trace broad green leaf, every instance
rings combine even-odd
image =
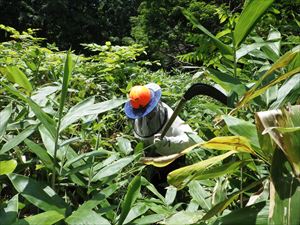
[[[126,166],[130,164],[135,158],[134,156],[129,156],[124,158],[123,158],[105,167],[96,173],[92,179],[92,181],[97,181],[109,176],[116,174]]]
[[[66,213],[68,206],[63,199],[56,194],[50,187],[38,182],[31,178],[24,176],[12,173],[7,175],[16,190],[25,198],[34,205],[41,209],[45,211],[51,211],[53,210],[57,212],[62,215]]]
[[[75,163],[80,160],[83,159],[87,158],[88,159],[95,156],[103,156],[109,154],[109,152],[103,151],[94,151],[90,152],[81,154],[80,155],[69,160],[65,163],[64,167],[68,167],[74,163]]]
[[[124,221],[124,224],[128,224],[128,223],[142,215],[143,215],[148,211],[149,207],[145,204],[142,202],[137,204],[133,207],[130,210]]]
[[[296,92],[300,90],[300,74],[298,74],[292,77],[280,87],[277,93],[277,97],[276,101],[273,102],[269,108],[270,109],[275,109],[280,107],[283,103],[288,102],[288,100],[287,96],[292,92]]]
[[[35,125],[28,127],[20,133],[6,142],[3,146],[0,151],[0,154],[3,154],[8,151],[15,147],[25,140],[28,137],[36,130],[37,126]]]
[[[251,0],[246,6],[243,10],[241,14],[235,27],[233,35],[235,47],[238,47],[251,31],[256,23],[259,19],[270,6],[273,2],[275,0]]]
[[[52,159],[44,148],[28,139],[25,139],[25,143],[29,148],[30,151],[37,155],[40,160],[42,161],[45,166],[49,168],[53,168],[53,163]]]
[[[34,102],[28,97],[25,96],[20,92],[13,87],[0,82],[4,87],[5,89],[16,96],[29,105],[32,110],[36,116],[41,122],[53,137],[55,137],[56,133],[56,122],[49,116]]]
[[[8,80],[19,85],[21,87],[22,87],[30,93],[31,91],[32,93],[32,88],[31,84],[28,79],[27,77],[18,67],[14,66],[8,66],[4,68],[0,68],[0,72],[6,76]]]
[[[246,89],[245,85],[238,79],[234,77],[216,70],[209,68],[208,70],[207,68],[208,74],[208,75],[214,82],[218,84],[223,88],[229,93],[233,91],[237,93],[238,95],[242,95],[245,93]]]
[[[66,220],[67,224],[73,225],[77,225],[94,224],[98,224],[109,225],[110,223],[110,222],[99,214],[92,210],[80,210],[82,211],[78,212],[70,217],[69,216]]]
[[[247,99],[245,100],[248,102],[253,99],[262,94],[269,88],[280,82],[289,78],[295,75],[299,75],[300,73],[300,67],[293,70],[279,76],[268,84],[257,90],[250,95],[247,96],[248,91],[245,95],[245,96]]]
[[[175,170],[168,174],[168,183],[174,186],[179,189],[180,189],[184,188],[187,184],[198,177],[200,178],[198,179],[206,179],[216,177],[223,175],[227,172],[231,172],[238,168],[239,164],[233,166],[231,165],[222,165],[217,167],[216,165],[233,154],[237,152],[235,151],[231,151],[224,154],[212,157],[208,159],[199,162],[192,165],[182,167],[176,170]],[[207,176],[206,174],[207,171]]]
[[[201,220],[207,220],[216,215],[217,215],[224,210],[236,199],[237,199],[240,194],[245,192],[253,188],[262,183],[262,181],[266,178],[262,178],[264,179],[261,179],[252,183],[246,187],[241,190],[234,193],[229,196],[229,198],[217,204],[212,208],[203,216]]]
[[[123,137],[118,137],[117,140],[118,146],[120,151],[126,155],[127,155],[134,150],[132,148],[131,145],[131,144],[129,140]]]
[[[0,161],[0,175],[8,174],[13,172],[15,169],[17,165],[17,161],[13,159],[6,161]]]
[[[298,46],[289,51],[286,53],[276,61],[266,73],[262,76],[261,76],[259,80],[255,82],[255,85],[248,91],[245,94],[238,104],[236,108],[229,113],[231,114],[235,112],[245,104],[254,98],[258,96],[268,89],[269,87],[274,85],[281,81],[299,73],[300,69],[299,67],[295,68],[292,70],[284,74],[279,76],[270,83],[261,88],[260,90],[256,91],[256,90],[265,78],[269,77],[272,73],[278,69],[285,67],[291,62],[300,51],[300,46]]]
[[[254,50],[260,49],[262,47],[268,44],[265,42],[261,42],[263,43],[255,43],[247,45],[242,45],[236,52],[236,59],[238,60]]]
[[[0,141],[1,139],[4,134],[6,130],[7,125],[12,113],[12,105],[10,104],[6,106],[0,113]]]
[[[19,220],[15,223],[12,224],[14,225],[42,225],[40,224],[47,225],[51,225],[56,223],[64,218],[64,216],[56,211],[52,211],[54,210],[50,211],[49,211],[38,214],[37,215],[29,216],[23,219]]]
[[[300,224],[300,216],[299,212],[300,200],[300,184],[299,180],[294,175],[291,167],[282,151],[277,148],[274,153],[271,169],[270,199],[269,222],[270,225],[285,224],[287,225]],[[297,136],[297,137],[299,141],[299,136]]]
[[[65,102],[67,97],[69,81],[71,77],[73,67],[73,63],[70,50],[69,52],[68,50],[67,56],[65,61],[63,79],[62,88],[60,100],[58,115],[59,120],[58,125],[58,129],[60,129],[62,117],[63,111],[64,105],[65,107]],[[58,138],[57,136],[56,138]]]
[[[94,211],[93,210],[101,201],[105,199],[106,196],[100,193],[99,193],[90,200],[84,203],[65,220],[68,224],[88,224],[92,222],[96,222],[100,224],[111,224],[106,219],[99,214],[98,214]]]
[[[257,133],[256,128],[256,126],[250,122],[239,119],[231,116],[223,115],[222,117],[224,120],[230,132],[234,135],[239,136],[243,136],[247,138],[250,141],[251,145],[257,147],[255,148],[259,148],[260,147]]]
[[[205,190],[199,182],[200,181],[194,180],[188,184],[189,190],[189,192],[191,196],[197,203],[200,207],[206,211],[208,211],[211,207],[211,201],[209,201],[209,198],[211,194],[206,191]]]
[[[121,213],[118,221],[118,225],[122,225],[130,210],[132,206],[136,200],[140,192],[141,184],[141,177],[139,176],[137,176],[129,183],[127,192],[123,201],[122,206]]]
[[[165,189],[167,189],[165,197],[165,201],[166,205],[171,205],[174,201],[176,197],[177,192],[177,188],[173,187],[174,186],[170,186]]]
[[[184,211],[180,211],[170,217],[165,220],[163,224],[172,225],[180,225],[185,224],[183,225],[195,224],[200,220],[203,215],[203,212],[199,210],[200,211],[192,212]]]
[[[14,196],[13,196],[7,203],[5,208],[1,208],[0,211],[0,216],[1,220],[0,221],[0,225],[12,224],[12,223],[16,221],[18,214],[18,194]]]
[[[61,86],[45,86],[40,88],[36,91],[35,91],[31,97],[32,100],[40,106],[42,107],[46,106],[46,105],[49,100],[47,97],[52,94],[61,89]]]
[[[164,219],[164,215],[160,214],[153,214],[151,215],[147,215],[137,219],[132,222],[132,224],[137,225],[142,225],[157,224],[157,222],[162,220]]]
[[[183,13],[188,20],[196,27],[199,29],[205,34],[212,39],[212,40],[216,45],[222,52],[223,54],[228,55],[232,55],[233,51],[231,47],[225,44],[208,31],[205,27],[204,28],[191,13],[185,10],[183,10]]]
[[[266,46],[262,47],[262,49],[269,59],[270,58],[273,62],[277,61],[280,55],[280,45],[281,35],[279,31],[275,29],[271,29],[271,30],[268,36],[268,39],[267,39],[269,43]]]
[[[79,119],[89,115],[95,115],[108,111],[117,107],[121,105],[127,101],[126,99],[116,99],[110,100],[103,102],[94,104],[90,104],[90,100],[87,99],[77,105],[71,109],[70,110],[62,119],[60,128],[60,132],[73,123],[79,120]]]
[[[216,218],[218,219],[211,225],[242,225],[240,224],[247,225],[264,225],[268,224],[268,220],[269,206],[270,205],[265,202],[259,202],[259,203],[249,206],[235,210],[224,216]]]

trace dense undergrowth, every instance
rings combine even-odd
[[[33,29],[21,33],[2,24],[0,28],[11,34],[11,41],[0,43],[0,189],[1,193],[0,224],[216,224],[240,224],[246,221],[250,224],[299,224],[299,187],[300,165],[299,144],[300,110],[299,105],[300,79],[300,67],[299,43],[293,42],[284,43],[282,36],[275,28],[271,28],[267,37],[261,37],[252,31],[253,26],[273,1],[257,1],[247,4],[241,16],[228,21],[232,32],[220,38],[216,37],[200,24],[187,10],[183,13],[195,28],[209,36],[219,52],[205,67],[193,67],[193,71],[185,72],[173,69],[172,74],[159,70],[154,72],[149,69],[155,62],[140,59],[141,54],[145,58],[146,50],[142,45],[114,46],[108,41],[105,45],[83,44],[92,53],[89,57],[59,50],[50,44],[42,48],[42,39],[35,37]],[[207,97],[197,97],[188,102],[180,115],[198,134],[196,145],[184,151],[186,155],[186,166],[169,173],[166,193],[159,193],[154,185],[147,180],[149,171],[156,168],[140,163],[146,148],[133,137],[131,124],[125,116],[122,106],[132,85],[157,82],[163,89],[162,99],[174,108],[186,89],[196,82],[208,83],[222,90],[230,100],[227,107]],[[166,161],[159,157],[148,164],[160,166],[182,156],[176,153]]]

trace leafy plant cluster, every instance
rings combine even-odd
[[[215,35],[199,21],[197,15],[189,10],[184,10],[183,14],[187,20],[211,45],[217,54],[208,57],[205,66],[193,66],[193,72],[185,73],[180,70],[173,70],[171,75],[161,70],[152,73],[147,68],[158,63],[146,60],[142,61],[140,57],[146,58],[145,48],[139,45],[117,46],[107,42],[103,45],[93,44],[82,44],[92,54],[88,57],[70,51],[59,51],[55,46],[48,44],[44,47],[43,39],[35,37],[35,30],[30,29],[23,33],[1,24],[1,28],[10,33],[12,40],[0,44],[0,189],[1,195],[0,210],[1,224],[203,224],[243,224],[246,220],[250,224],[298,224],[300,220],[299,213],[300,178],[299,134],[300,50],[297,42],[285,43],[285,35],[272,27],[266,35],[253,32],[255,26],[272,4],[272,0],[255,0],[246,2],[240,15],[236,14],[223,18],[227,22],[222,36]],[[148,148],[133,138],[130,122],[125,118],[122,107],[126,100],[126,94],[133,85],[156,82],[163,88],[163,100],[174,108],[178,100],[192,83],[203,82],[213,85],[228,96],[228,106],[223,106],[208,98],[196,98],[188,102],[181,115],[200,135],[191,137],[196,141],[195,145],[169,157],[145,158],[144,153]],[[165,193],[160,193],[148,179],[147,172],[171,163],[185,154],[187,159],[186,165],[168,174],[168,186]]]

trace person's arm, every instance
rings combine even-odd
[[[156,146],[156,152],[162,155],[169,155],[174,154],[180,152],[196,143],[186,134],[191,133],[195,134],[189,125],[184,123],[178,116],[161,142],[160,140],[155,144]]]

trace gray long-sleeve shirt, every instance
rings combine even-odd
[[[189,138],[188,133],[195,134],[195,133],[188,124],[185,123],[181,118],[177,116],[173,123],[167,132],[165,136],[165,137],[167,141],[163,143],[165,144],[163,145],[158,143],[156,147],[156,152],[161,155],[169,155],[180,152],[187,148],[196,143],[191,139]],[[143,140],[146,146],[154,143],[154,135],[146,138],[140,136],[135,132],[141,133],[140,129],[144,129],[146,128],[141,128],[137,126],[135,126],[135,130],[134,134],[137,139]],[[168,121],[173,113],[173,110],[166,104],[162,102],[163,106],[167,109],[167,119]],[[163,128],[157,133],[159,134],[162,132]],[[135,125],[137,124],[136,122]]]

